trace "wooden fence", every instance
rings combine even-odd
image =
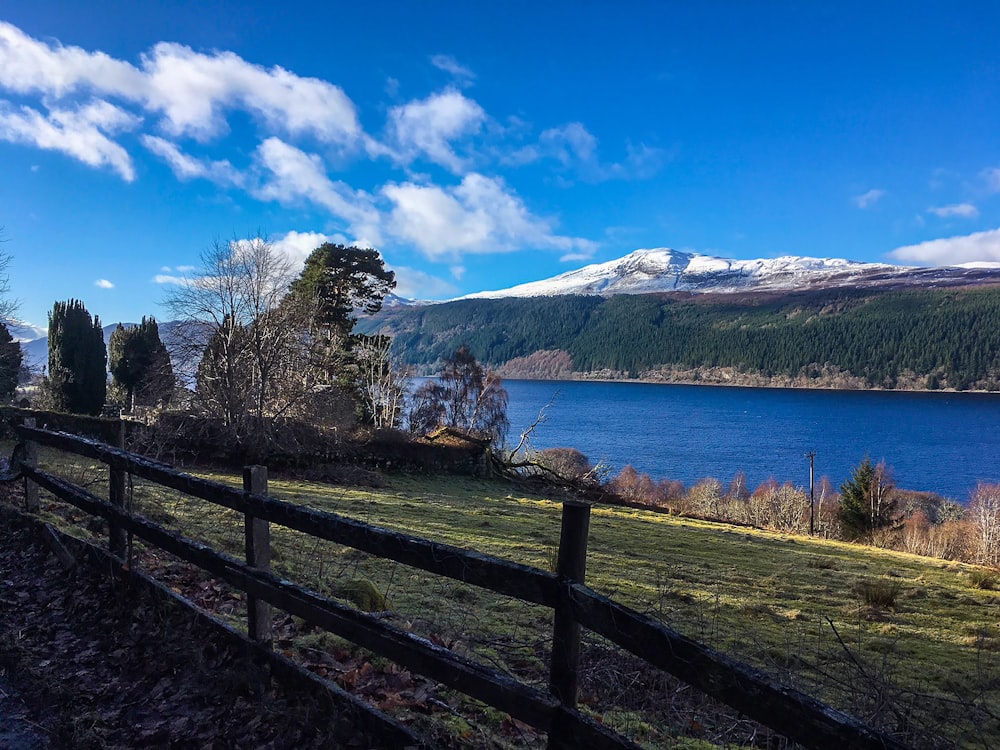
[[[819,748],[905,748],[903,744],[818,701],[677,632],[655,620],[601,595],[584,585],[590,506],[572,502],[564,503],[556,574],[281,501],[266,495],[266,469],[252,466],[245,471],[243,490],[195,477],[101,441],[35,427],[29,415],[10,415],[26,422],[13,428],[25,447],[21,472],[25,479],[28,509],[37,509],[37,487],[109,522],[109,549],[118,556],[124,555],[126,531],[197,566],[246,593],[248,600],[248,634],[258,642],[270,643],[270,607],[276,607],[379,654],[411,670],[486,703],[548,734],[550,748],[636,748],[635,744],[576,709],[581,628],[589,630],[804,746]],[[414,634],[274,576],[268,571],[270,522],[433,573],[555,610],[549,692],[529,686],[498,670],[488,668]],[[245,514],[246,560],[236,559],[126,511],[124,487],[129,474]],[[38,444],[104,462],[110,471],[108,502],[36,466]]]

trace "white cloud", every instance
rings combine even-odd
[[[398,266],[391,269],[395,271],[396,286],[393,292],[402,297],[412,299],[442,299],[456,296],[459,290],[451,283],[422,271],[407,267]]]
[[[444,54],[439,54],[431,57],[431,64],[437,68],[452,75],[461,85],[470,85],[476,77],[474,72],[469,68],[459,63],[453,56]]]
[[[265,140],[257,149],[256,158],[264,173],[262,182],[254,192],[258,198],[286,203],[306,201],[322,206],[338,217],[347,221],[357,240],[377,245],[380,237],[378,211],[373,207],[371,197],[362,191],[355,191],[343,182],[333,182],[327,175],[322,161],[318,156],[309,154],[276,138],[272,137]]]
[[[302,268],[307,257],[319,246],[328,242],[336,244],[350,244],[344,236],[339,234],[327,234],[316,232],[301,232],[293,230],[273,240],[269,239],[274,250],[288,258],[293,265],[293,270],[297,272]],[[161,267],[161,273],[154,276],[154,282],[161,284],[189,284],[192,280],[190,275],[198,269],[194,266],[184,265],[172,268],[168,266]],[[233,241],[237,247],[253,241],[250,239],[242,239]]]
[[[228,160],[214,161],[207,161],[196,158],[182,152],[176,144],[157,136],[144,135],[139,138],[147,149],[161,158],[168,164],[177,178],[183,181],[198,178],[204,178],[221,185],[241,185],[244,181],[243,177]]]
[[[408,164],[417,158],[423,156],[457,174],[465,170],[468,160],[459,156],[452,147],[452,142],[479,132],[486,119],[486,114],[479,104],[454,89],[448,89],[422,100],[394,107],[389,111],[388,133],[394,145],[393,157],[397,162]]]
[[[626,143],[627,159],[622,168],[632,177],[638,179],[648,179],[654,176],[672,156],[668,151],[641,143],[637,145]]]
[[[273,242],[274,248],[285,255],[294,263],[297,268],[302,266],[309,255],[317,248],[327,242],[335,244],[350,244],[343,235],[331,235],[315,232],[299,232],[293,230]]]
[[[99,279],[94,282],[94,286],[104,289],[112,289],[116,286],[114,283],[106,279]]]
[[[881,199],[886,194],[884,190],[878,189],[871,189],[864,193],[853,197],[852,200],[858,208],[865,209],[873,205]]]
[[[189,274],[196,270],[196,266],[190,265],[180,265],[175,267],[163,266],[160,268],[161,273],[154,276],[153,281],[159,284],[185,284],[190,282]]]
[[[22,94],[37,93],[61,97],[85,87],[103,93],[112,93],[134,99],[141,97],[146,87],[143,73],[132,65],[112,58],[103,52],[90,53],[78,47],[65,47],[56,42],[50,45],[31,38],[16,27],[6,22],[0,22],[0,87]]]
[[[604,162],[600,159],[598,139],[580,122],[571,122],[559,127],[547,129],[541,133],[536,144],[530,144],[500,156],[501,163],[517,166],[549,158],[559,163],[564,169],[575,171],[583,181],[599,182],[611,179],[646,179],[656,174],[668,156],[664,150],[643,144],[636,146],[630,143],[626,144],[627,157],[623,162]]]
[[[461,280],[464,276],[466,271],[465,267],[461,265],[453,265],[449,269],[453,278],[457,280]]]
[[[447,190],[438,186],[409,183],[386,185],[381,193],[393,203],[389,219],[389,228],[395,236],[416,246],[430,259],[455,258],[468,253],[486,253],[507,252],[525,249],[544,249],[588,251],[597,246],[589,240],[554,234],[551,222],[531,214],[518,196],[509,190],[502,180],[474,173],[466,176],[458,186]]]
[[[1000,261],[1000,228],[966,235],[933,240],[898,248],[888,255],[898,260],[909,261],[931,266],[951,266],[970,263]]]
[[[995,168],[990,168],[983,170],[982,175],[985,179],[990,190],[994,192],[1000,192],[1000,167]]]
[[[136,179],[136,168],[120,134],[143,128],[136,141],[168,165],[178,180],[206,179],[223,186],[241,188],[258,200],[318,206],[340,222],[353,244],[380,246],[385,235],[414,245],[429,257],[446,257],[455,262],[465,253],[489,253],[528,249],[554,250],[567,255],[592,253],[595,246],[590,240],[557,234],[552,220],[535,216],[501,178],[470,172],[474,164],[487,158],[503,160],[499,147],[483,147],[481,142],[523,141],[525,122],[513,117],[505,128],[458,88],[473,79],[474,73],[449,55],[433,56],[432,64],[457,78],[449,88],[389,109],[382,142],[362,131],[355,105],[339,87],[321,79],[302,77],[280,67],[264,68],[228,51],[199,52],[178,43],[157,43],[133,63],[50,40],[34,39],[9,23],[0,22],[0,91],[37,99],[19,107],[0,99],[0,140],[61,152],[90,166],[110,168],[128,182]],[[523,151],[523,162],[545,157],[596,179],[630,174],[657,161],[657,149],[629,147],[629,158],[621,164],[603,164],[598,158],[596,138],[579,122],[542,132],[539,143]],[[387,182],[375,195],[331,178],[325,158],[339,159],[349,152],[374,158],[385,156],[406,169],[406,182]],[[227,135],[232,112],[246,112],[260,125],[260,141],[248,166],[202,156],[189,140],[206,141]],[[436,186],[410,168],[417,161],[433,163],[463,177],[460,185]],[[161,271],[156,283],[176,283],[184,271]],[[297,138],[311,138],[309,149],[293,141]]]
[[[928,212],[936,215],[942,218],[954,217],[973,218],[979,215],[978,209],[975,205],[968,203],[962,203],[928,208]]]
[[[204,140],[227,129],[221,111],[227,108],[243,109],[260,117],[271,130],[296,135],[311,135],[327,143],[346,145],[353,143],[360,135],[361,130],[353,103],[339,87],[320,79],[300,77],[278,66],[268,69],[248,62],[232,52],[217,52],[211,55],[195,52],[186,46],[170,43],[159,43],[150,54],[143,56],[143,68],[148,80],[147,106],[164,113],[166,130],[175,135],[190,135]]]
[[[564,126],[543,131],[539,138],[539,143],[543,151],[567,166],[576,161],[585,162],[592,161],[596,156],[598,140],[594,135],[590,133],[582,123],[572,122]]]
[[[559,258],[560,262],[566,262],[564,263],[586,261],[592,259],[594,254],[593,250],[589,252],[573,252],[564,254]]]
[[[131,158],[124,148],[109,138],[110,134],[133,128],[139,124],[139,118],[106,102],[96,101],[73,110],[53,109],[47,117],[38,111],[26,106],[16,110],[0,101],[0,140],[31,145],[41,149],[61,152],[93,167],[109,166],[128,182],[135,180],[135,171]]]
[[[330,144],[352,147],[362,135],[354,105],[341,88],[323,80],[298,76],[278,66],[268,69],[249,62],[231,52],[199,53],[181,44],[161,43],[142,56],[140,67],[113,58],[102,52],[88,52],[78,47],[65,47],[56,42],[49,44],[31,38],[9,23],[0,22],[0,87],[22,94],[35,93],[58,99],[83,92],[122,99],[164,116],[162,126],[173,136],[187,135],[203,140],[227,131],[224,110],[239,109],[257,116],[270,130],[297,136],[308,135]]]

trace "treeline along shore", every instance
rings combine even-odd
[[[428,373],[459,344],[466,344],[480,360],[507,377],[558,379],[637,379],[651,382],[702,383],[755,386],[929,390],[1000,390],[1000,286],[939,289],[824,289],[788,293],[619,295],[610,297],[564,295],[551,297],[460,300],[438,304],[391,307],[359,323],[362,332],[390,333],[398,356],[418,371]]]

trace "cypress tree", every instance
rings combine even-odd
[[[81,301],[73,299],[64,302],[56,302],[49,316],[49,366],[48,388],[50,399],[55,409],[74,413],[98,415],[105,404],[107,384],[107,354],[99,317],[91,316]]]
[[[120,323],[109,339],[109,366],[115,384],[126,390],[128,408],[132,409],[136,403],[143,405],[152,405],[170,400],[175,381],[168,353],[159,336],[158,327],[154,318],[143,317],[139,325],[126,328]]]
[[[6,325],[0,322],[0,401],[9,401],[14,393],[18,384],[22,362],[22,352],[20,344],[13,339]]]

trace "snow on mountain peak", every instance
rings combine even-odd
[[[47,336],[47,329],[22,321],[14,320],[7,323],[8,330],[11,334],[14,341],[24,343],[36,340]]]
[[[744,291],[754,289],[789,290],[822,284],[842,285],[867,276],[904,274],[910,272],[911,268],[880,263],[867,263],[838,259],[785,256],[769,259],[735,260],[666,248],[638,249],[619,259],[591,265],[544,280],[519,285],[505,290],[489,291],[468,295],[464,299],[545,296],[572,294],[611,296],[617,294],[636,294],[672,291],[709,291],[718,293]]]

